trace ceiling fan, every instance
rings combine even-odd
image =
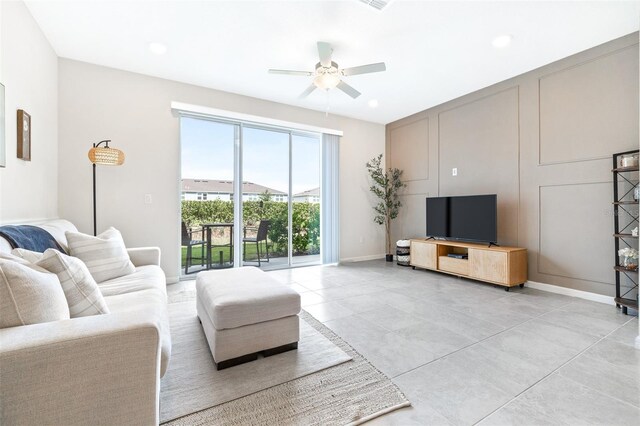
[[[337,88],[353,98],[356,98],[362,94],[340,78],[343,77],[385,71],[386,67],[384,62],[340,69],[337,63],[331,60],[333,49],[329,43],[325,42],[317,42],[320,63],[316,64],[315,71],[297,71],[289,70],[269,69],[269,73],[274,74],[279,74],[305,76],[314,77],[312,84],[299,96],[303,99],[313,92],[316,88],[325,89]]]

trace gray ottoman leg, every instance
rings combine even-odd
[[[246,355],[219,362],[216,362],[216,368],[218,371],[238,365],[249,362],[257,360],[258,356],[258,353],[255,353]],[[215,358],[214,361],[215,363]]]
[[[294,350],[298,348],[298,342],[294,342],[292,343],[280,346],[275,348],[269,349],[262,351],[264,357],[267,357],[285,352],[292,350]]]
[[[292,343],[250,354],[242,356],[219,362],[216,362],[216,366],[217,370],[221,370],[238,365],[249,362],[257,360],[258,354],[262,354],[265,358],[271,356],[286,352],[292,350],[296,350],[298,347],[298,342]]]

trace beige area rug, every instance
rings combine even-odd
[[[164,422],[207,408],[221,404],[350,360],[352,358],[304,321],[300,321],[301,335],[298,350],[290,351],[223,370],[217,371],[203,331],[196,314],[195,302],[174,303],[169,305],[172,341],[172,355],[168,370],[161,383],[160,406],[160,420]]]
[[[330,330],[305,312],[301,312],[301,338],[299,349],[216,372],[204,335],[195,314],[195,303],[191,301],[169,304],[173,345],[173,352],[168,372],[162,380],[160,411],[161,422],[168,426],[191,425],[332,425],[357,424],[410,404],[394,383]]]

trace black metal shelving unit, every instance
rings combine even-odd
[[[613,155],[613,190],[614,198],[613,202],[614,216],[615,264],[614,268],[616,279],[616,294],[615,301],[617,307],[622,309],[623,313],[627,314],[628,307],[638,311],[638,270],[629,270],[620,265],[618,252],[620,248],[628,247],[638,249],[638,237],[631,234],[631,230],[639,224],[639,202],[633,198],[634,190],[639,183],[639,167],[620,167],[622,156],[638,154],[639,150],[632,150]],[[628,288],[621,288],[623,277],[626,277],[626,282],[631,286]]]

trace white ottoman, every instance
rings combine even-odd
[[[231,269],[203,272],[199,273],[196,280],[197,313],[205,333],[212,354],[218,370],[257,359],[259,353],[268,356],[297,348],[299,337],[299,321],[298,314],[301,308],[300,295],[289,287],[278,282],[256,267],[243,267]]]

